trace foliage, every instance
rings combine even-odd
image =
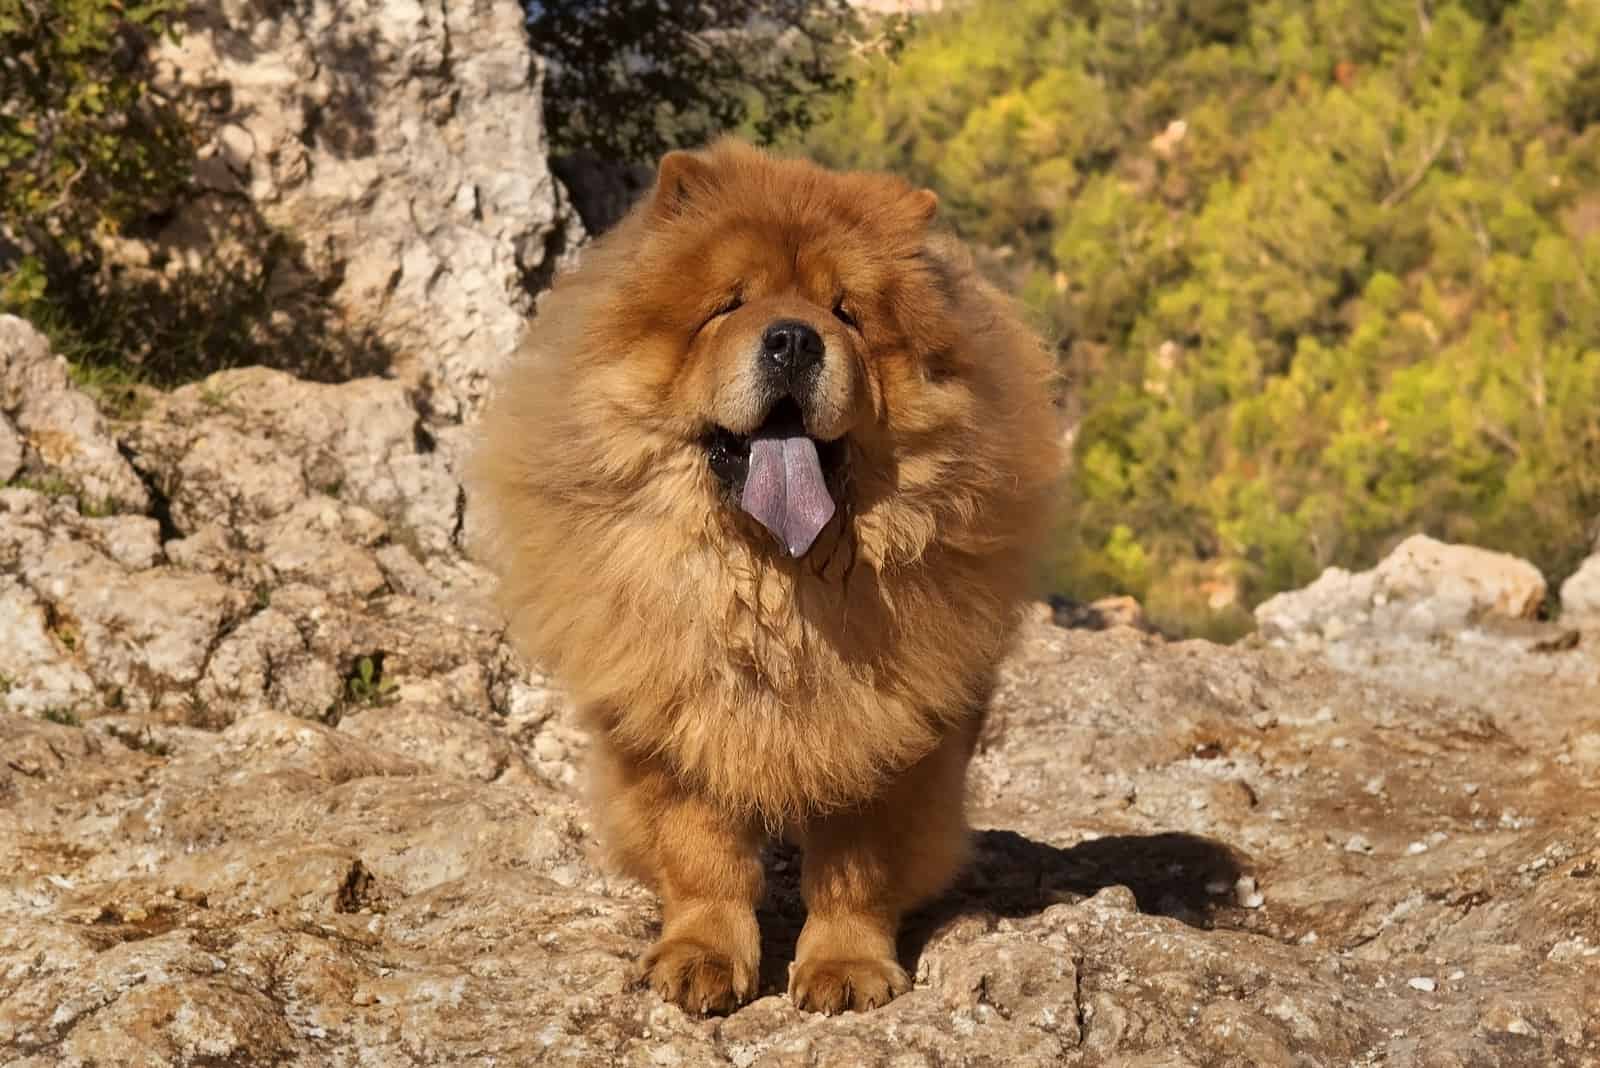
[[[349,699],[354,703],[375,706],[387,705],[396,699],[397,683],[391,678],[384,677],[382,669],[382,654],[359,657],[346,681]]]
[[[560,2],[524,0],[532,49],[549,62],[545,94],[548,133],[557,152],[588,151],[603,159],[649,164],[669,148],[694,146],[727,129],[741,129],[761,142],[770,142],[781,133],[806,128],[814,120],[816,103],[846,86],[837,69],[842,51],[863,29],[848,0],[571,0]]]
[[[163,35],[174,36],[188,7],[182,0],[0,0],[0,269],[0,312],[21,314],[44,332],[113,415],[135,417],[142,402],[136,384],[165,385],[197,378],[222,367],[263,362],[318,379],[350,377],[386,367],[387,355],[374,339],[343,324],[327,298],[339,281],[307,268],[303,247],[263,218],[247,198],[203,188],[192,179],[196,151],[217,119],[193,99],[159,92],[150,52]]]
[[[1120,590],[1144,597],[1158,618],[1214,629],[1269,593],[1306,582],[1327,565],[1368,566],[1399,537],[1416,530],[1522,553],[1557,580],[1576,566],[1600,509],[1600,5],[1543,0],[1337,0],[1311,5],[1281,0],[975,0],[921,21],[898,60],[862,60],[852,95],[805,143],[832,163],[892,168],[939,191],[949,221],[984,247],[1059,344],[1078,415],[1055,583],[1080,599]]]
[[[98,242],[168,201],[187,180],[190,148],[184,125],[151,88],[145,55],[151,37],[170,31],[182,6],[179,0],[0,0],[0,172],[7,176],[0,186],[0,310],[24,310],[44,300],[51,279],[95,264]]]
[[[82,727],[82,722],[79,716],[70,709],[55,707],[50,707],[42,710],[41,717],[46,721],[60,725],[74,727]]]
[[[139,369],[114,363],[75,362],[69,364],[69,373],[73,384],[90,396],[101,411],[114,419],[136,421],[149,409],[150,401]]]

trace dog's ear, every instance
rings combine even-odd
[[[674,150],[665,154],[660,160],[652,202],[652,215],[659,220],[671,219],[681,214],[688,205],[711,185],[712,168],[704,158],[692,151]]]
[[[937,212],[940,197],[931,189],[922,188],[913,191],[910,196],[910,203],[917,218],[921,223],[926,224],[931,223]]]

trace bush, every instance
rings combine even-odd
[[[176,34],[186,4],[172,0],[0,0],[0,223],[0,310],[30,318],[88,381],[119,383],[108,409],[127,416],[127,387],[133,382],[176,384],[227,366],[263,363],[317,379],[340,379],[386,367],[389,354],[372,338],[345,325],[327,298],[338,282],[309,269],[300,243],[265,219],[246,195],[199,189],[191,177],[196,150],[209,131],[188,119],[198,102],[165,98],[153,85],[150,51],[160,36]],[[177,256],[167,227],[177,219],[183,240],[204,250],[201,256]]]
[[[145,57],[152,37],[172,30],[181,3],[171,0],[126,4],[118,0],[0,0],[0,171],[7,177],[0,185],[0,309],[28,313],[97,273],[101,242],[130,223],[170,204],[187,180],[193,148],[176,110],[152,91]]]
[[[810,125],[822,100],[846,87],[837,64],[864,29],[848,0],[572,0],[561,3],[524,0],[532,48],[549,62],[545,91],[547,130],[557,153],[585,152],[608,161],[649,164],[668,149],[698,145],[725,131],[738,129],[761,143]],[[880,34],[897,23],[883,23],[874,32]]]
[[[1584,4],[1334,0],[1330,2],[976,0],[920,22],[898,62],[863,60],[851,96],[805,143],[832,163],[892,168],[938,190],[956,227],[983,245],[1058,343],[1080,412],[1054,583],[1078,599],[1121,590],[1146,598],[1159,615],[1203,629],[1231,629],[1244,608],[1331,565],[1365,566],[1415,529],[1523,554],[1557,580],[1583,556],[1600,502],[1600,7]]]

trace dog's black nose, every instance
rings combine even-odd
[[[818,332],[811,326],[799,320],[784,319],[772,323],[763,334],[761,344],[762,357],[778,372],[792,382],[819,364],[824,354],[824,343]]]

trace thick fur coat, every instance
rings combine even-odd
[[[569,687],[595,733],[595,808],[615,858],[663,892],[666,930],[645,971],[658,991],[693,1008],[726,1008],[752,993],[755,960],[746,909],[760,893],[759,840],[783,832],[805,846],[816,990],[790,988],[807,1007],[830,1009],[875,1005],[905,986],[891,952],[898,915],[945,884],[964,856],[963,773],[996,665],[1011,637],[1047,521],[1059,453],[1047,353],[956,244],[931,228],[936,198],[887,175],[831,172],[725,141],[702,153],[668,155],[652,194],[554,286],[488,407],[468,481],[481,526],[480,554],[500,576],[500,600],[516,644]],[[792,404],[827,459],[826,480],[837,509],[810,550],[797,559],[743,509],[707,450],[745,448],[778,403]],[[759,354],[774,322],[805,324],[826,354],[789,401],[771,388]],[[867,971],[832,968],[861,956]]]

